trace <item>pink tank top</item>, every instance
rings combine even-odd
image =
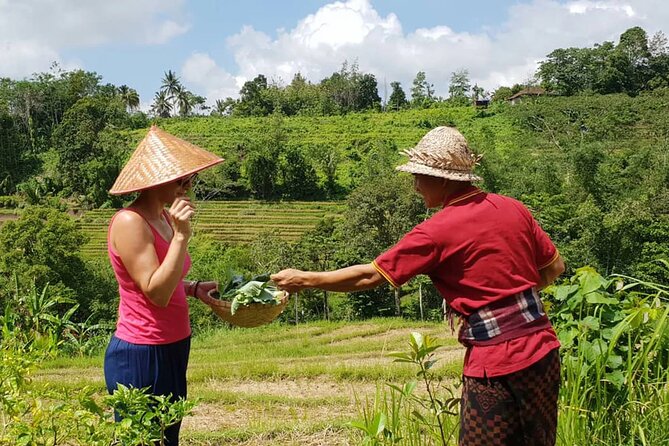
[[[130,343],[139,344],[166,344],[182,340],[191,335],[188,305],[184,288],[179,284],[171,297],[168,305],[164,308],[155,305],[145,296],[130,276],[120,257],[113,249],[108,237],[108,255],[118,282],[120,295],[119,314],[115,336]],[[166,240],[146,221],[154,236],[154,245],[158,260],[162,264],[169,248],[169,241]],[[191,265],[190,256],[186,254],[182,277],[186,277]],[[115,217],[124,211],[137,212],[127,208],[121,210],[115,214],[110,222],[110,228]]]

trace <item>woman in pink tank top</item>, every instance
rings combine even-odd
[[[119,285],[120,300],[117,327],[105,354],[104,370],[108,392],[113,393],[120,384],[137,388],[150,388],[154,395],[172,395],[173,400],[187,397],[186,373],[190,348],[190,327],[187,296],[202,297],[218,285],[213,281],[185,281],[191,262],[186,248],[192,232],[190,221],[195,211],[194,205],[186,195],[197,173],[222,161],[219,157],[159,129],[153,126],[121,172],[110,192],[117,195],[139,191],[137,198],[126,208],[118,212],[110,222],[108,236],[108,254]],[[180,422],[165,431],[166,445],[178,445]]]

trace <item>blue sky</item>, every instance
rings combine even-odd
[[[383,96],[383,86],[395,80],[400,81],[407,92],[417,71],[425,71],[439,94],[446,95],[451,72],[467,68],[472,80],[487,89],[529,80],[539,61],[555,47],[588,46],[604,40],[616,41],[621,32],[632,26],[642,26],[651,35],[658,31],[669,32],[669,3],[664,0],[532,0],[516,1],[494,0],[343,0],[338,2],[322,0],[243,1],[185,0],[0,0],[0,76],[22,78],[47,69],[54,60],[66,68],[81,68],[99,73],[105,82],[128,85],[138,90],[144,108],[148,107],[165,71],[174,70],[188,89],[207,98],[210,103],[228,96],[236,96],[242,83],[261,73],[275,82],[287,84],[297,70],[314,83],[338,70],[344,60],[357,61],[362,71],[375,73]]]

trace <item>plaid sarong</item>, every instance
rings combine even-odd
[[[497,301],[480,309],[467,317],[463,317],[463,323],[460,329],[459,340],[464,346],[478,346],[493,345],[550,327],[550,322],[544,310],[543,305],[538,294],[533,287],[524,291]]]
[[[482,378],[464,377],[461,405],[460,432],[459,446],[554,446],[556,441],[557,419],[557,404],[560,381],[560,363],[558,350],[554,349],[536,363],[524,369],[505,376],[490,378]]]

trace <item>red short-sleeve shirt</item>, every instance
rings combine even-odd
[[[413,229],[394,246],[373,261],[375,268],[396,288],[418,274],[428,275],[444,298],[453,309],[466,316],[486,305],[534,286],[540,281],[539,271],[557,259],[558,253],[550,239],[523,204],[509,197],[484,192],[472,186],[449,197],[442,210]],[[499,376],[523,369],[540,359],[559,344],[553,330],[548,329],[492,346],[470,348],[465,359],[465,376],[484,377]]]

